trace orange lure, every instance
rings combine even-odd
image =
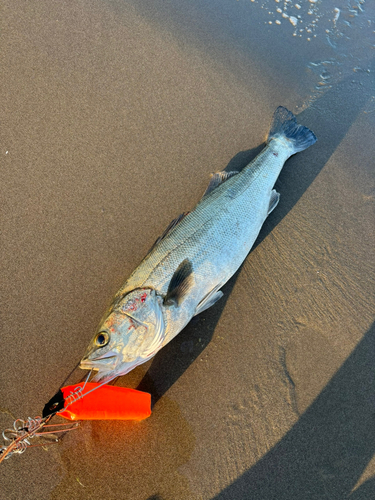
[[[151,394],[127,388],[105,385],[98,387],[101,384],[93,383],[86,383],[84,390],[80,390],[84,384],[82,383],[64,387],[61,389],[65,402],[64,408],[56,414],[70,420],[143,420],[151,415]],[[84,395],[82,399],[77,399],[73,394]],[[88,392],[97,387],[98,388],[89,393]]]

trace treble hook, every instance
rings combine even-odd
[[[0,447],[0,463],[14,454],[21,454],[25,452],[28,447],[42,446],[58,442],[58,437],[56,436],[52,442],[33,444],[29,441],[36,437],[44,437],[47,435],[67,432],[78,427],[79,423],[71,424],[48,424],[53,415],[43,418],[38,416],[33,419],[29,416],[27,420],[20,419],[16,419],[13,424],[13,428],[6,429],[2,433],[4,445]],[[44,429],[47,429],[53,428],[57,428],[52,431]]]

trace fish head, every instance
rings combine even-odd
[[[115,301],[108,313],[101,322],[97,331],[90,343],[80,364],[81,369],[96,370],[98,371],[92,381],[103,380],[126,374],[134,368],[150,359],[162,347],[165,336],[165,325],[162,308],[162,299],[153,289],[136,289]]]

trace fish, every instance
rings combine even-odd
[[[294,154],[304,150],[316,142],[316,137],[312,131],[298,123],[293,113],[280,105],[275,111],[265,146],[258,156],[239,172],[218,172],[212,175],[209,185],[202,198],[192,211],[183,213],[171,222],[165,231],[156,241],[144,259],[120,288],[102,319],[80,363],[80,368],[97,371],[92,381],[106,381],[125,374],[150,359],[188,324],[192,318],[215,304],[223,295],[221,289],[246,259],[267,217],[277,206],[280,196],[273,187],[287,159]]]

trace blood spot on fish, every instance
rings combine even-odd
[[[139,297],[133,298],[126,302],[127,303],[122,306],[122,309],[124,312],[129,311],[133,311],[133,312],[137,310],[139,305],[139,302],[143,303],[146,301],[147,297],[147,292],[145,292]]]
[[[133,300],[129,300],[126,304],[123,305],[122,309],[125,311],[129,310],[132,311],[136,311],[137,307],[137,302],[134,298]]]
[[[273,152],[273,155],[277,157],[278,155],[278,153],[277,152]]]
[[[128,328],[128,332],[129,331],[132,329],[137,329],[138,325],[134,322],[132,318],[129,318],[129,322],[130,324]]]

